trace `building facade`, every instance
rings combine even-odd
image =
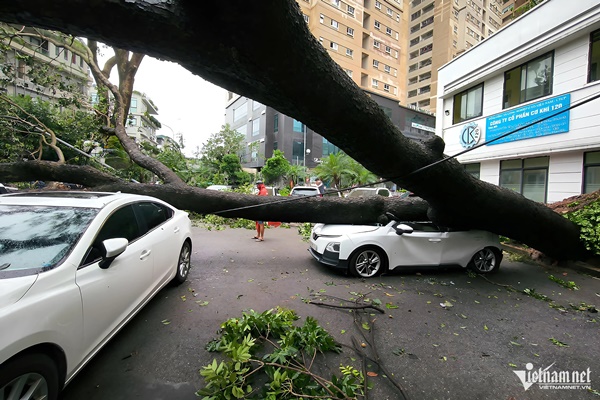
[[[407,38],[405,6],[405,0],[297,0],[310,30],[328,52],[334,61],[340,65],[358,86],[365,90],[399,101],[406,97],[406,42]]]
[[[597,127],[600,116],[600,39],[600,3],[596,0],[555,0],[544,2],[511,23],[481,44],[440,68],[437,105],[439,112],[435,132],[446,141],[446,154],[453,155],[470,148],[476,149],[457,157],[465,168],[485,181],[514,190],[533,200],[549,203],[600,189],[600,138]],[[539,123],[523,128],[542,119]]]
[[[160,128],[160,124],[154,115],[158,115],[157,109],[152,101],[144,93],[133,90],[126,129],[128,135],[135,140],[138,144],[142,142],[148,142],[156,146],[158,144],[156,138],[156,131]]]
[[[242,166],[246,168],[259,169],[265,164],[265,160],[272,156],[274,150],[280,150],[292,165],[300,165],[312,168],[319,164],[323,158],[340,150],[336,146],[301,122],[281,113],[274,109],[251,99],[229,92],[229,100],[226,107],[226,123],[245,138],[246,150],[242,157]],[[381,107],[384,112],[401,131],[406,136],[414,140],[422,141],[434,135],[435,117],[430,114],[397,105],[398,101],[370,92],[365,92]]]
[[[405,102],[409,107],[428,110],[436,114],[436,98],[438,83],[437,70],[449,61],[491,36],[501,28],[501,0],[411,0],[409,4],[408,31],[408,57],[407,96]]]
[[[3,41],[6,46],[1,56],[2,71],[0,75],[4,80],[3,92],[13,96],[29,96],[47,101],[55,101],[70,94],[62,91],[60,86],[55,84],[50,87],[42,83],[43,79],[36,79],[33,66],[40,65],[49,66],[49,71],[55,73],[60,76],[61,84],[69,87],[72,93],[80,94],[87,99],[91,85],[91,78],[88,66],[80,56],[63,47],[55,45],[49,41],[32,36],[22,36]],[[22,34],[38,34],[38,29],[18,26],[18,30],[22,29]],[[31,57],[33,64],[29,64],[22,56]],[[50,31],[42,31],[44,35],[55,35]],[[80,45],[76,40],[71,46]]]

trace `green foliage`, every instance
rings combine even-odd
[[[565,281],[552,275],[549,275],[549,279],[554,282],[566,288],[574,290],[579,290],[579,288],[574,281]]]
[[[302,223],[298,225],[298,232],[300,236],[301,236],[303,241],[307,241],[310,239],[310,235],[313,227],[312,223]]]
[[[272,157],[266,160],[265,165],[262,169],[261,172],[266,184],[275,184],[279,182],[287,177],[289,177],[290,167],[291,166],[289,162],[285,157],[283,152],[279,150],[274,150]]]
[[[339,152],[334,154],[330,154],[328,157],[323,159],[321,164],[314,168],[313,173],[321,178],[324,182],[329,182],[329,186],[338,188],[349,187],[356,184],[361,185],[377,182],[377,176],[370,172],[359,163],[354,160],[343,152]]]
[[[276,308],[260,313],[250,310],[243,313],[241,318],[231,318],[221,325],[221,337],[210,342],[206,350],[222,352],[229,360],[219,362],[215,359],[212,363],[202,368],[200,374],[205,378],[206,386],[196,393],[205,400],[238,399],[286,399],[309,398],[352,399],[361,393],[364,378],[360,372],[351,366],[340,366],[341,378],[333,374],[330,382],[322,377],[316,377],[309,369],[316,354],[330,351],[340,352],[341,348],[327,332],[311,317],[307,317],[303,325],[299,327],[293,324],[299,319],[295,311],[283,308]],[[263,386],[253,387],[255,381],[264,382]],[[261,357],[257,356],[260,349],[265,354]],[[310,365],[304,365],[305,359]],[[263,345],[271,351],[264,350]]]
[[[565,217],[580,227],[580,237],[585,246],[586,249],[595,253],[596,254],[600,254],[600,201],[598,200],[591,203],[581,209],[565,214]]]

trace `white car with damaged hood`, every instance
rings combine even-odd
[[[431,222],[400,222],[393,218],[387,224],[359,225],[325,224],[316,224],[311,233],[309,251],[316,260],[326,265],[343,270],[357,277],[371,278],[396,268],[453,265],[468,267],[478,273],[489,273],[497,270],[503,257],[498,235],[483,230],[457,230],[439,227]]]

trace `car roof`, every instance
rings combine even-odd
[[[156,200],[151,197],[140,195],[117,192],[116,193],[104,192],[68,191],[38,191],[34,192],[22,192],[10,194],[0,195],[0,205],[27,205],[75,207],[94,208],[100,209],[113,202],[121,200]]]

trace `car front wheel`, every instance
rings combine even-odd
[[[499,250],[488,247],[480,250],[473,256],[469,266],[472,270],[478,273],[484,274],[489,273],[496,271],[499,267],[500,263],[500,259]]]
[[[186,281],[187,277],[189,273],[191,262],[191,245],[189,241],[185,241],[183,245],[180,252],[177,264],[177,269],[176,274],[173,280],[175,284],[181,284]]]
[[[55,364],[48,356],[41,354],[25,354],[0,366],[0,399],[39,400],[37,399],[52,400],[57,400],[59,391],[59,379],[57,370]]]
[[[373,247],[369,247],[367,248],[363,248],[354,253],[350,260],[349,269],[351,274],[358,277],[368,278],[375,277],[385,272],[387,259],[383,250]]]

